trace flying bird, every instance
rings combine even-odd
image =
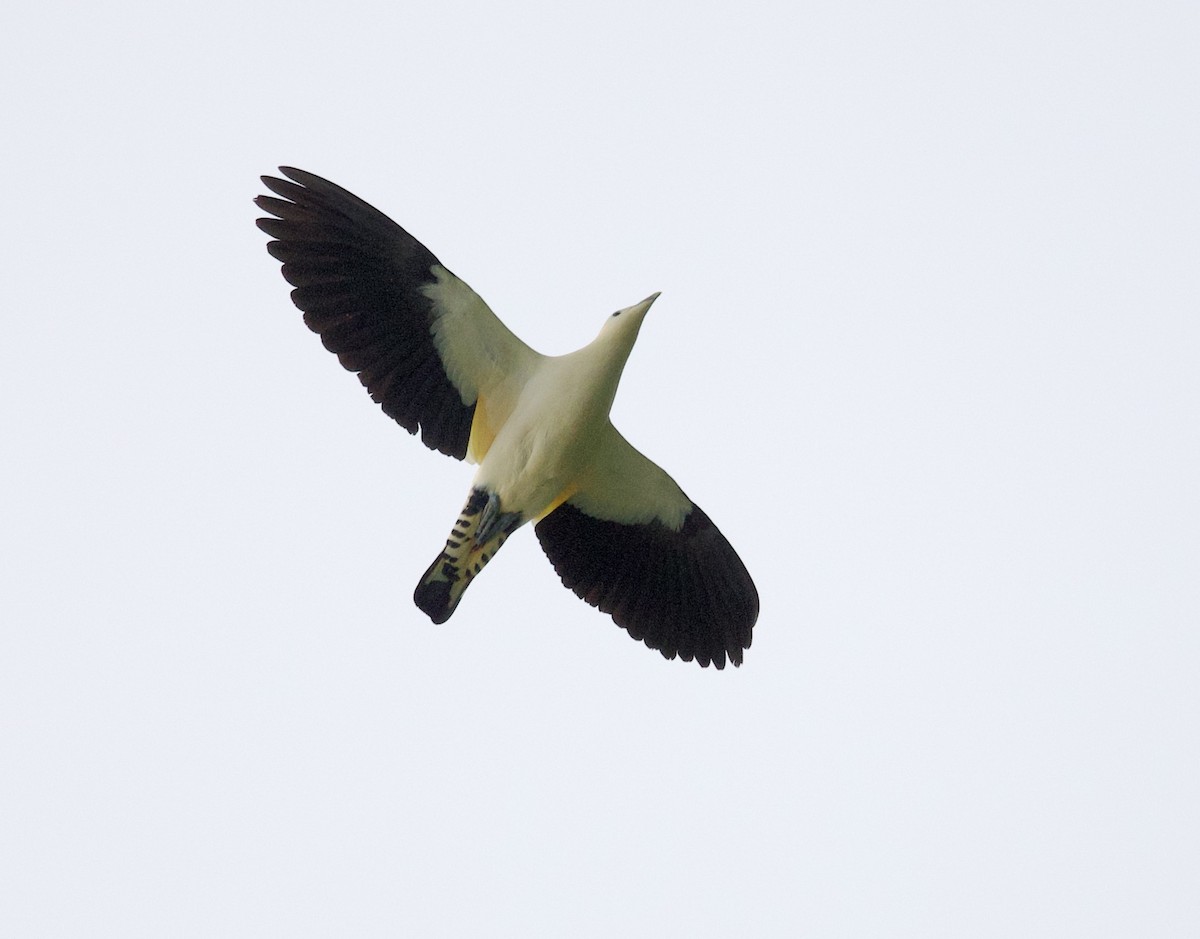
[[[347,370],[354,372],[383,411],[430,448],[478,465],[466,502],[444,546],[415,588],[414,603],[437,624],[450,618],[468,586],[511,535],[528,521],[564,585],[611,617],[633,637],[666,656],[723,668],[726,659],[740,666],[759,612],[758,593],[746,568],[726,538],[668,474],[630,445],[608,419],[620,377],[646,315],[659,294],[609,315],[593,342],[565,356],[542,356],[512,333],[477,294],[409,233],[368,203],[319,176],[289,167],[279,167],[285,178],[261,177],[275,196],[259,195],[255,204],[274,217],[258,219],[305,321]]]

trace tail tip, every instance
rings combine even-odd
[[[414,592],[413,598],[416,606],[429,616],[433,623],[440,625],[449,619],[454,608],[451,598],[449,581],[441,580],[429,580],[419,583]]]

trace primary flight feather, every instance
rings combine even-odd
[[[444,547],[417,585],[413,601],[437,624],[450,618],[469,584],[513,532],[529,521],[563,583],[652,649],[706,666],[740,665],[759,612],[758,594],[744,564],[718,529],[663,470],[632,447],[608,420],[619,380],[643,320],[658,294],[609,316],[593,342],[566,356],[542,356],[512,334],[473,290],[400,226],[355,195],[314,174],[281,166],[285,178],[261,177],[274,196],[258,196],[256,204],[274,217],[258,219],[304,319],[392,418],[432,449],[479,464],[467,500]]]

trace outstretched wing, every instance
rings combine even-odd
[[[456,458],[481,459],[524,379],[541,357],[510,332],[471,288],[445,268],[429,250],[381,212],[349,192],[320,177],[290,167],[279,168],[289,180],[264,176],[263,183],[280,198],[259,195],[255,204],[275,217],[258,219],[258,226],[275,240],[268,243],[268,252],[282,263],[282,275],[294,288],[292,298],[307,323],[348,370],[354,371],[382,410],[414,435],[419,427],[424,444]]]
[[[580,481],[576,493],[535,525],[536,536],[565,586],[612,618],[630,634],[665,656],[723,668],[727,657],[735,666],[741,664],[744,650],[750,646],[759,607],[757,590],[741,559],[707,515],[695,505],[663,470],[632,447],[610,424],[595,463]]]

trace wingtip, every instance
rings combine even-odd
[[[279,171],[294,183],[309,189],[330,189],[343,192],[342,188],[328,180],[314,173],[290,166],[279,166]]]

